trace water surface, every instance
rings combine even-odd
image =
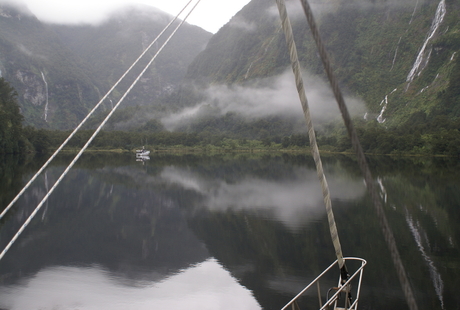
[[[150,161],[137,162],[133,156],[124,154],[84,155],[0,263],[0,309],[163,309],[279,309],[335,259],[313,160],[304,155],[256,156],[250,155],[192,156],[152,155]],[[460,304],[460,298],[455,291],[458,281],[460,258],[458,249],[459,233],[460,179],[454,171],[459,167],[455,161],[442,159],[392,159],[383,157],[370,159],[375,179],[379,186],[382,200],[420,309],[454,309]],[[353,157],[327,156],[323,160],[344,255],[362,257],[367,260],[360,309],[408,309],[377,219]],[[64,155],[43,174],[0,224],[0,244],[3,248],[62,172],[72,157]],[[40,159],[24,164],[12,158],[4,158],[2,168],[1,209],[39,167]]]

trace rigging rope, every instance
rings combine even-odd
[[[81,156],[86,149],[110,118],[118,107],[123,101],[147,70],[166,45],[168,44],[171,39],[176,33],[178,29],[182,26],[190,15],[195,9],[201,0],[198,0],[187,15],[175,29],[145,67],[114,107],[90,138],[61,175],[59,178],[38,205],[18,231],[8,244],[0,254],[0,261],[9,249],[14,243],[25,229],[37,213],[54,190],[60,183],[76,162]]]
[[[23,188],[3,211],[0,215],[0,220],[7,213],[22,195],[30,186],[35,180],[44,170],[59,153],[62,149],[78,131],[96,110],[107,98],[132,69],[159,39],[164,33],[178,18],[190,4],[194,0],[190,0],[180,12],[171,20],[154,40],[135,61],[126,71],[112,87],[105,95],[93,108],[74,130],[45,163],[36,173]]]
[[[296,85],[307,125],[309,138],[310,142],[311,152],[315,162],[318,177],[320,181],[322,189],[324,203],[326,208],[329,226],[332,239],[339,267],[341,271],[341,279],[343,284],[348,278],[348,273],[343,256],[340,242],[332,208],[329,189],[324,173],[318,146],[316,140],[314,128],[311,119],[309,108],[299,64],[296,46],[293,37],[292,28],[288,17],[284,0],[276,0],[284,32],[290,55],[292,69],[294,73]]]
[[[358,159],[359,166],[364,176],[367,189],[371,197],[383,232],[384,238],[390,251],[391,256],[394,264],[410,310],[417,310],[418,308],[409,282],[396,245],[395,239],[386,217],[372,176],[355,129],[352,122],[342,94],[339,87],[338,82],[333,72],[332,67],[323,43],[322,42],[311,8],[307,0],[300,0],[309,24],[313,36],[322,60],[326,73],[331,85],[332,89],[340,110],[352,144]]]

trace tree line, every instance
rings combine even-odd
[[[270,135],[260,139],[250,139],[222,134],[213,134],[208,131],[202,132],[175,132],[163,131],[159,132],[117,131],[101,131],[89,147],[96,149],[119,149],[131,151],[144,145],[154,149],[177,147],[197,147],[201,148],[214,147],[228,149],[245,149],[258,148],[293,149],[309,147],[309,139],[307,134],[294,134],[286,136]],[[441,116],[425,124],[423,129],[416,126],[393,129],[382,128],[377,122],[372,121],[365,124],[357,124],[357,132],[364,151],[369,154],[416,155],[437,155],[460,156],[460,121],[453,121]],[[27,126],[24,130],[25,136],[37,152],[46,152],[57,148],[71,132],[62,131],[35,129]],[[332,135],[325,135],[319,132],[317,138],[320,149],[336,152],[349,152],[353,150],[349,139],[345,132]],[[68,148],[81,148],[93,133],[93,130],[84,130],[79,132],[67,144]]]
[[[205,126],[192,128],[187,131],[167,131],[155,121],[148,126],[144,126],[132,131],[101,131],[89,147],[99,149],[121,149],[131,151],[144,145],[154,148],[182,147],[198,147],[202,148],[213,147],[228,149],[274,148],[283,149],[309,147],[309,140],[307,134],[299,133],[288,133],[290,128],[279,119],[268,121],[253,121],[251,130],[241,125],[241,119],[232,115],[226,115],[221,130],[207,122],[200,124]],[[374,121],[358,121],[354,123],[364,151],[372,154],[411,154],[460,156],[460,118],[450,118],[445,115],[428,116],[422,111],[413,114],[404,124],[396,128],[386,128]],[[45,153],[56,149],[69,135],[70,131],[47,130],[21,126],[23,120],[17,100],[17,93],[4,79],[0,77],[0,153],[27,153],[32,152]],[[319,147],[330,151],[343,152],[351,150],[350,140],[344,130],[334,129],[325,133],[321,131],[317,133]],[[93,129],[79,131],[69,142],[66,147],[77,149],[82,147],[93,133]],[[247,135],[252,131],[258,134]],[[231,124],[238,121],[238,126]]]

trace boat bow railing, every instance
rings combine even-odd
[[[281,310],[286,310],[290,309],[295,310],[300,310],[300,300],[313,290],[316,285],[319,305],[318,309],[323,310],[327,310],[331,309],[338,310],[356,310],[357,308],[360,294],[362,278],[364,267],[367,263],[363,258],[347,257],[344,261],[355,261],[361,264],[360,265],[353,274],[349,277],[345,283],[341,284],[341,280],[339,276],[338,286],[330,288],[327,292],[324,305],[323,305],[320,284],[320,280],[326,277],[333,268],[335,272],[338,269],[334,268],[338,263],[337,260],[326,269],[287,304]],[[328,296],[331,291],[336,291],[332,296]],[[341,298],[343,293],[346,298]]]

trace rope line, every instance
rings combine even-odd
[[[396,246],[395,238],[389,225],[371,173],[369,167],[347,108],[342,94],[339,87],[338,82],[333,72],[330,61],[321,38],[310,6],[307,0],[300,0],[306,16],[319,52],[324,67],[340,110],[354,150],[357,156],[359,166],[364,176],[367,189],[372,199],[383,233],[385,241],[389,249],[394,264],[410,310],[417,310],[418,308],[398,250]]]
[[[312,155],[314,159],[319,180],[321,184],[323,194],[323,198],[327,213],[328,221],[333,244],[341,273],[341,279],[346,281],[348,274],[343,256],[340,242],[332,208],[329,189],[326,178],[324,174],[322,163],[317,143],[309,108],[299,64],[296,46],[294,40],[290,21],[288,17],[284,0],[276,0],[284,32],[290,55],[292,69],[294,73],[296,85],[307,125]]]
[[[132,89],[137,83],[153,62],[177,31],[183,24],[189,16],[194,10],[201,0],[198,0],[191,10],[181,22],[174,30],[157,52],[152,58],[121,98],[90,138],[61,175],[59,178],[38,205],[18,231],[5,248],[0,255],[0,261],[9,249],[14,243],[25,229],[37,213],[54,190],[57,187],[86,149],[110,118],[118,107],[123,101]]]
[[[178,19],[178,18],[190,4],[194,0],[190,0],[185,6],[170,22],[160,33],[154,40],[135,61],[119,79],[112,87],[104,96],[93,108],[74,130],[45,163],[35,174],[23,188],[3,211],[0,215],[0,220],[7,213],[22,195],[51,162],[59,153],[62,149],[78,131],[84,124],[89,118],[113,91],[132,69],[157,41],[172,24],[172,23]]]

